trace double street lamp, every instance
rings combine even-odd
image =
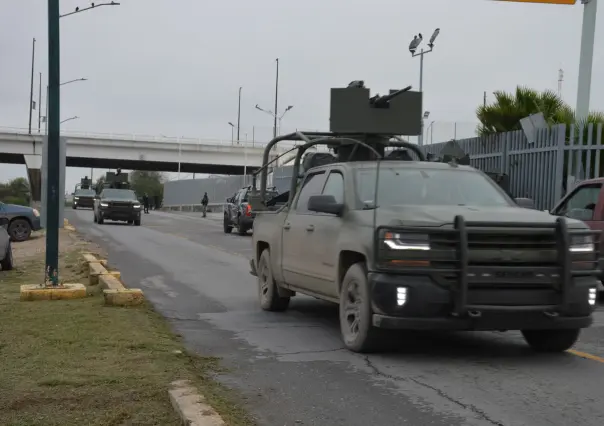
[[[49,87],[47,84],[46,99],[46,115],[42,118],[45,123],[45,134],[48,134],[48,113],[49,93]],[[64,82],[59,84],[59,86],[61,86],[72,83],[82,81],[87,81],[87,79],[85,78],[78,78],[80,79],[76,79]]]
[[[272,116],[275,121],[279,123],[279,127],[274,129],[274,136],[281,133],[281,126],[282,128],[281,122],[285,114],[293,108],[293,105],[288,106],[281,115],[276,114],[276,113],[271,110],[266,110],[262,108],[257,104],[255,107],[258,110],[268,114]]]
[[[62,124],[66,122],[71,120],[75,120],[81,118],[78,116],[75,116],[68,118],[61,121],[60,124]]]
[[[434,43],[440,32],[440,28],[437,28],[432,35],[430,39],[428,44],[429,50],[425,50],[422,47],[418,53],[417,50],[423,40],[422,34],[420,33],[414,37],[409,46],[409,50],[413,57],[420,56],[420,74],[419,91],[423,93],[423,67],[424,55],[433,51]],[[419,137],[418,143],[419,147],[423,145],[423,119],[422,124],[421,133]],[[423,95],[422,97],[422,104],[423,102]]]

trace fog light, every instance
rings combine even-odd
[[[397,290],[397,304],[398,306],[402,306],[406,303],[407,297],[407,288],[405,287],[398,287]]]
[[[588,299],[588,303],[591,305],[596,305],[597,291],[595,288],[590,288],[592,289],[589,289]]]

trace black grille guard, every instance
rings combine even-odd
[[[474,222],[466,221],[463,216],[459,215],[454,218],[454,226],[450,228],[416,227],[404,226],[381,226],[376,228],[374,248],[375,271],[412,275],[428,275],[442,273],[455,273],[457,278],[451,282],[454,316],[479,316],[481,311],[543,311],[546,315],[556,316],[567,309],[569,303],[570,291],[575,284],[573,278],[595,276],[601,273],[599,266],[598,238],[601,232],[588,229],[569,229],[567,221],[561,216],[554,223],[500,222]],[[513,274],[521,274],[529,270],[538,271],[543,273],[554,272],[552,285],[560,296],[557,305],[519,306],[497,305],[474,305],[468,304],[469,285],[474,275],[495,270]],[[497,266],[480,266],[470,265],[469,233],[500,233],[504,231],[506,235],[527,236],[553,233],[557,255],[555,264],[549,267],[513,266],[505,265]],[[403,259],[410,261],[449,262],[453,266],[447,269],[430,266],[404,266],[388,267],[383,265],[384,255],[383,232],[429,235],[453,238],[455,242],[454,256],[442,260],[443,253],[447,253],[451,256],[450,251],[438,250],[421,251]],[[581,263],[593,263],[593,268],[578,270],[573,268],[570,247],[572,237],[593,235],[595,249],[592,259]]]

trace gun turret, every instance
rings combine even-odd
[[[379,96],[379,94],[372,97],[369,101],[372,106],[376,108],[388,108],[390,104],[389,103],[391,100],[400,95],[411,90],[413,86],[409,86],[405,88],[397,91],[391,91],[390,95]]]

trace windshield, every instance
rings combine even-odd
[[[93,197],[97,193],[93,190],[89,189],[79,189],[81,190],[77,190],[74,195],[76,196]]]
[[[447,169],[427,169],[395,167],[382,165],[380,169],[378,200],[378,206],[409,205],[460,206],[482,206],[487,207],[510,206],[514,204],[489,178],[478,172],[451,168]],[[361,202],[367,207],[373,207],[376,181],[376,169],[361,169],[356,171],[356,184],[357,194]]]
[[[136,201],[137,199],[135,194],[133,190],[113,189],[105,189],[102,193],[102,198],[111,198],[116,199],[131,200]]]

